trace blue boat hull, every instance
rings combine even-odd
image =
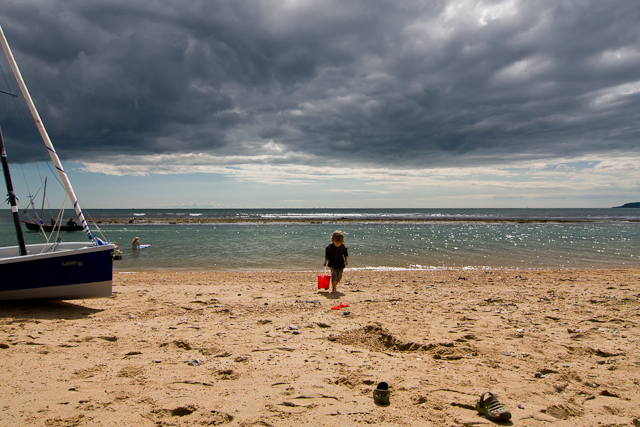
[[[41,252],[47,249],[47,245],[27,245],[28,255],[19,257],[17,247],[4,248],[0,249],[0,300],[53,299],[78,299],[107,297],[112,294],[112,280],[114,245],[94,246],[78,243],[61,243],[55,247],[55,251]]]

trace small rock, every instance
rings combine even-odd
[[[294,325],[290,325],[287,327],[291,330],[298,330],[298,327]]]
[[[190,361],[187,361],[187,364],[190,366],[197,366],[201,365],[202,362],[201,361],[197,359],[194,359]]]
[[[518,408],[521,409],[525,409],[524,405],[522,404],[518,404]]]
[[[606,362],[606,360],[597,360],[596,363],[602,365],[604,365]]]
[[[350,311],[346,311],[342,314],[345,316],[349,315],[350,313]]]

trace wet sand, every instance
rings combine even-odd
[[[360,271],[347,269],[337,294],[318,291],[314,272],[158,272],[114,273],[114,296],[105,299],[31,303],[0,304],[1,426],[339,426],[358,425],[413,426],[494,425],[476,412],[474,405],[482,392],[492,391],[511,412],[513,426],[640,425],[640,352],[639,347],[640,298],[639,269],[436,271]],[[375,405],[371,392],[381,380],[391,385],[391,405],[384,407]]]

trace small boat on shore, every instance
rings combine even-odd
[[[54,299],[58,300],[109,297],[112,293],[113,260],[120,259],[119,250],[116,244],[105,242],[93,234],[86,221],[68,177],[52,144],[26,87],[4,34],[0,25],[0,42],[20,90],[29,109],[68,197],[72,203],[80,223],[90,242],[85,243],[71,242],[63,242],[56,238],[41,244],[26,244],[22,232],[17,204],[17,198],[14,191],[1,128],[0,131],[0,146],[2,167],[18,243],[18,246],[0,247],[0,300]],[[18,97],[8,91],[2,90],[0,96],[9,95]],[[47,227],[33,223],[39,230]]]

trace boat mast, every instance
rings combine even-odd
[[[27,255],[27,252],[20,222],[15,193],[14,192],[9,169],[2,133],[0,128],[0,141],[1,161],[8,195],[8,199],[11,207],[14,223],[16,230],[20,251],[20,255]]]
[[[20,88],[38,128],[40,134],[44,142],[48,149],[50,157],[56,167],[59,176],[74,207],[74,209],[82,225],[85,232],[90,240],[99,243],[99,240],[95,239],[84,217],[77,198],[66,173],[51,141],[25,84],[7,41],[1,26],[0,27],[0,43],[2,44],[5,54]]]
[[[45,202],[46,194],[47,181],[47,177],[45,177],[44,189],[43,194],[43,199],[40,216],[40,222],[42,222],[43,215]]]

